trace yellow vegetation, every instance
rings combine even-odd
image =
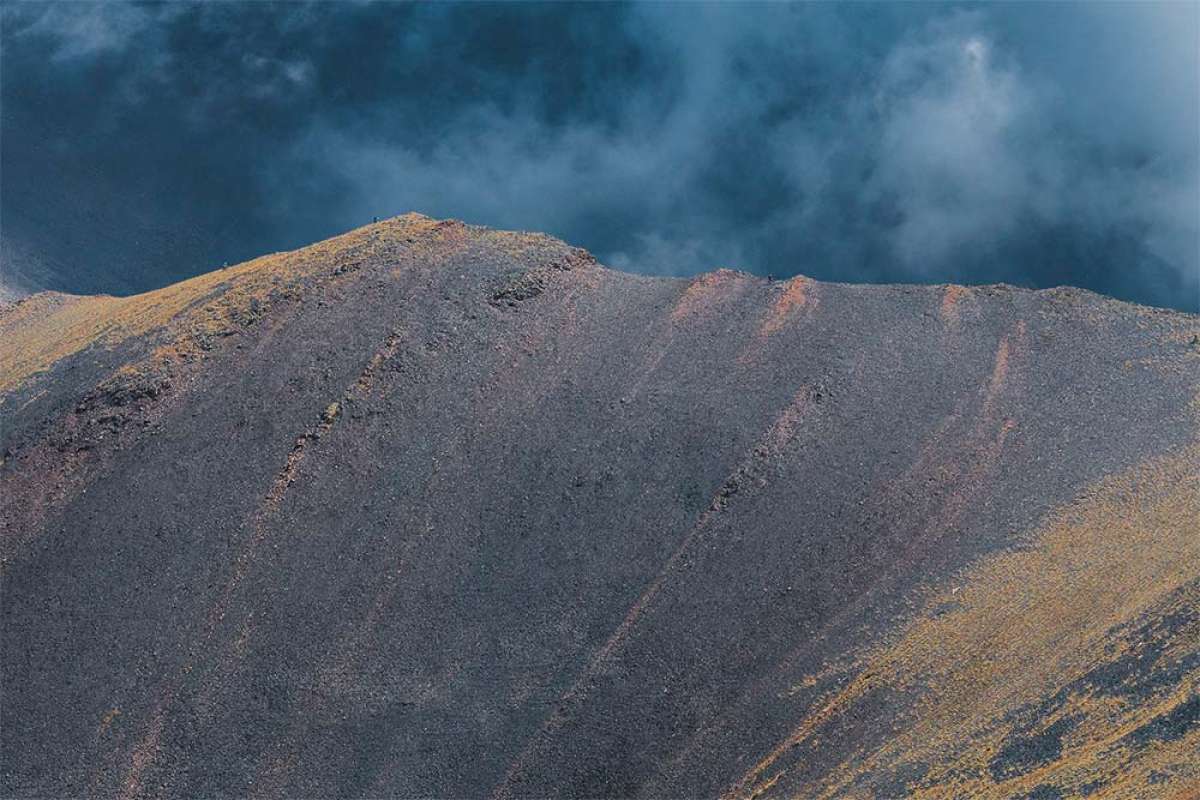
[[[851,798],[858,777],[885,774],[903,764],[924,763],[930,770],[912,789],[918,798],[1009,798],[1048,782],[1067,788],[1102,783],[1094,798],[1164,797],[1200,778],[1200,731],[1194,729],[1172,741],[1157,741],[1136,749],[1125,736],[1200,691],[1200,668],[1191,669],[1141,703],[1071,683],[1099,665],[1114,662],[1130,651],[1129,630],[1140,620],[1161,619],[1200,602],[1200,448],[1194,446],[1179,454],[1149,462],[1126,474],[1101,481],[1088,495],[1050,519],[1026,547],[989,556],[943,591],[930,593],[924,611],[894,642],[862,657],[856,677],[814,708],[781,745],[754,767],[733,792],[746,798],[777,782],[791,747],[819,733],[821,727],[878,688],[918,692],[921,699],[888,742],[841,765],[826,782],[802,787],[796,796],[806,798]],[[1005,780],[995,781],[988,767],[1013,729],[1012,712],[1033,707],[1066,689],[1064,700],[1039,722],[1038,731],[1067,716],[1078,723],[1062,737],[1062,757]],[[1161,660],[1168,665],[1200,649],[1196,631],[1172,638]],[[1199,767],[1190,777],[1177,768],[1188,763]],[[1149,782],[1153,771],[1161,770],[1152,789]]]
[[[163,357],[189,352],[197,338],[227,331],[232,319],[252,308],[254,302],[265,303],[273,291],[284,292],[295,288],[303,278],[325,272],[335,273],[372,255],[378,247],[412,239],[414,248],[429,244],[429,234],[447,226],[420,215],[410,214],[359,229],[296,251],[268,255],[222,270],[207,273],[161,289],[129,297],[94,296],[80,297],[50,292],[32,296],[0,313],[0,393],[8,392],[60,360],[93,346],[113,347],[128,339],[164,332],[157,355]]]

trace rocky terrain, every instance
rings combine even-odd
[[[1084,291],[945,286],[868,286],[765,280],[725,269],[688,280],[637,276],[605,269],[584,252],[542,235],[500,232],[406,214],[291,253],[274,254],[131,298],[40,293],[0,309],[0,666],[0,797],[875,798],[1200,798],[1200,317],[1119,303]]]

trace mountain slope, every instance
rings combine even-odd
[[[1086,292],[772,282],[725,270],[688,280],[641,277],[602,269],[586,253],[540,235],[499,232],[409,215],[132,298],[35,295],[0,312],[0,533],[3,580],[3,796],[504,797],[1195,797],[1200,765],[1200,319],[1116,302]]]

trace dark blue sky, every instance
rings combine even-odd
[[[1198,4],[564,5],[234,4],[21,4],[3,6],[0,211],[5,283],[86,291],[139,291],[267,251],[298,246],[380,217],[411,210],[496,226],[546,231],[589,249],[610,266],[650,273],[687,274],[721,266],[842,281],[1008,282],[1029,286],[1076,285],[1144,303],[1200,310]]]

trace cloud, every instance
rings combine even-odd
[[[1021,127],[1033,104],[1015,72],[995,65],[991,42],[979,34],[940,30],[932,41],[898,46],[884,64],[875,100],[879,118],[878,168],[868,186],[868,194],[897,208],[896,224],[885,235],[894,254],[910,269],[923,272],[925,265],[941,263],[962,247],[988,247],[1019,225],[1022,207],[1036,201],[1039,177],[1031,172],[1033,164],[1022,157]]]
[[[1073,283],[1130,299],[1189,308],[1200,306],[1199,285],[1196,7],[1180,5],[1083,6],[814,5],[579,6],[219,4],[170,6],[36,7],[5,26],[3,152],[6,181],[40,197],[64,182],[91,206],[112,206],[108,227],[132,226],[143,243],[185,226],[195,233],[177,271],[304,243],[380,216],[412,209],[498,226],[547,231],[589,248],[615,267],[680,275],[721,266],[839,280]],[[9,191],[0,196],[6,219],[36,238]],[[118,246],[94,272],[95,281],[120,281]],[[126,283],[139,286],[179,275],[147,264]],[[36,52],[48,46],[60,56],[48,62]]]
[[[49,42],[52,59],[63,61],[88,59],[107,52],[122,50],[134,39],[154,23],[155,13],[146,6],[118,3],[81,2],[71,4],[33,3],[10,6],[4,13],[4,23],[12,39],[41,39]]]

